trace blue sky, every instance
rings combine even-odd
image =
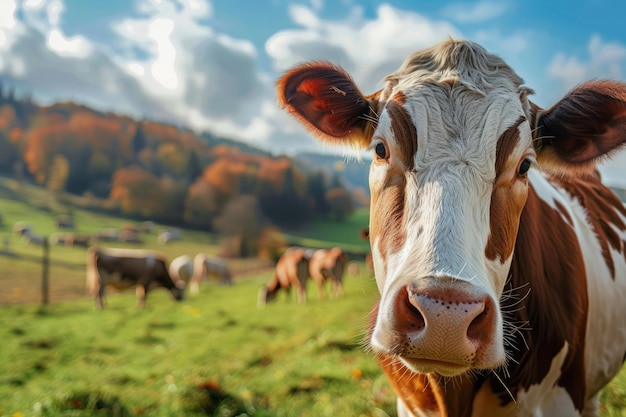
[[[282,71],[304,60],[327,59],[346,67],[366,94],[381,88],[379,81],[410,53],[450,36],[475,40],[504,58],[536,92],[533,101],[546,108],[579,82],[593,78],[626,79],[626,32],[624,28],[625,2],[604,0],[554,1],[537,0],[431,1],[412,0],[367,1],[335,0],[0,0],[0,80],[31,94],[43,103],[61,100],[73,100],[102,109],[184,125],[199,130],[208,130],[277,151],[291,153],[301,149],[320,149],[303,129],[275,108],[273,83]],[[615,161],[605,164],[602,169],[608,183],[626,183],[626,152],[622,152]]]

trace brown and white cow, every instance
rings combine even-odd
[[[338,297],[343,296],[343,276],[345,272],[348,260],[346,253],[339,247],[313,250],[309,258],[309,276],[316,284],[320,298],[325,298],[326,294],[325,286],[326,282],[330,282],[331,289],[333,296]]]
[[[503,60],[471,42],[451,39],[409,56],[399,69],[385,78],[385,88],[365,97],[344,70],[323,62],[306,63],[287,72],[277,83],[279,103],[323,141],[373,150],[369,179],[371,194],[370,239],[380,299],[373,312],[370,343],[398,396],[398,415],[405,416],[597,416],[599,392],[620,369],[626,350],[626,209],[619,199],[601,183],[595,164],[622,146],[626,140],[626,84],[614,81],[592,81],[577,86],[549,109],[541,109],[527,98],[532,91],[523,86],[523,81]]]
[[[308,278],[308,258],[306,249],[298,247],[290,247],[285,251],[276,264],[274,276],[267,285],[259,289],[258,300],[258,305],[262,306],[275,299],[279,290],[282,289],[289,294],[293,286],[296,291],[296,295],[298,303],[306,303],[306,285]]]
[[[96,306],[101,310],[104,306],[104,300],[105,290],[107,285],[121,291],[132,287],[136,287],[137,302],[140,307],[145,306],[145,300],[149,291],[155,288],[162,287],[168,290],[177,301],[183,300],[185,284],[182,280],[173,280],[168,271],[167,259],[162,254],[153,251],[134,249],[100,248],[93,247],[88,250],[87,257],[87,287],[90,294],[96,296]]]

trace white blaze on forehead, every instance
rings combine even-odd
[[[394,137],[391,117],[386,110],[382,112],[373,140],[374,144],[382,140],[388,144],[391,156],[388,164],[373,162],[370,174],[370,185],[373,192],[389,183],[389,175],[405,175],[406,183],[404,209],[405,244],[398,253],[392,254],[387,250],[380,250],[376,235],[372,237],[375,259],[381,259],[381,252],[387,253],[384,272],[380,260],[377,264],[376,274],[381,291],[385,280],[388,287],[397,279],[411,280],[433,274],[446,274],[469,280],[479,277],[484,278],[497,269],[485,259],[484,250],[489,234],[491,192],[495,175],[496,146],[498,138],[524,115],[517,93],[500,94],[493,97],[482,97],[465,89],[461,94],[446,92],[440,87],[423,85],[411,95],[405,92],[406,99],[404,107],[415,125],[418,140],[416,153],[413,157],[415,169],[410,172],[396,153],[403,149],[399,141],[407,139]],[[527,122],[519,126],[521,140],[514,152],[519,158],[530,145],[530,129]],[[507,274],[503,267],[499,274]]]

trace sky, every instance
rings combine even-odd
[[[328,60],[346,68],[366,95],[382,88],[381,78],[398,67],[409,54],[449,37],[475,40],[507,61],[536,93],[530,98],[541,107],[550,107],[571,88],[588,79],[608,78],[626,81],[626,31],[623,24],[626,2],[602,0],[485,0],[481,1],[365,0],[0,0],[0,82],[30,95],[43,104],[70,100],[104,110],[170,123],[243,141],[277,153],[293,154],[300,151],[323,150],[305,130],[276,106],[274,83],[281,73],[297,64],[309,60]],[[626,187],[626,150],[600,167],[606,183]]]

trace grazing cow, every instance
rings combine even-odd
[[[528,99],[531,90],[506,62],[472,42],[451,39],[410,55],[398,70],[386,77],[384,89],[365,97],[344,71],[328,63],[314,62],[291,69],[277,82],[279,103],[322,140],[373,150],[369,178],[371,201],[369,232],[380,299],[372,313],[369,343],[398,395],[398,416],[552,416],[597,416],[599,391],[619,372],[626,350],[626,209],[617,196],[601,183],[595,161],[607,158],[626,142],[626,84],[614,81],[590,81],[576,87],[548,109],[542,109]]]
[[[174,230],[163,230],[158,234],[157,238],[157,242],[161,244],[166,244],[171,242],[176,241],[181,239],[180,233],[178,231]]]
[[[109,285],[119,290],[124,290],[136,286],[137,302],[139,306],[144,307],[146,297],[149,291],[160,286],[167,289],[176,300],[181,301],[184,296],[184,282],[179,280],[174,281],[168,272],[167,261],[162,254],[153,251],[134,249],[98,248],[93,247],[88,250],[87,259],[87,287],[90,294],[96,296],[96,306],[101,310],[104,306],[105,287]]]
[[[202,281],[212,276],[218,277],[221,284],[230,285],[232,284],[232,275],[228,266],[227,262],[222,259],[215,257],[210,257],[202,253],[198,253],[194,258],[193,267],[193,276],[190,283],[190,292],[196,294],[199,292],[199,286]]]
[[[262,306],[269,302],[274,300],[279,290],[282,289],[289,293],[292,287],[295,287],[297,300],[300,303],[306,303],[306,284],[308,277],[308,259],[305,249],[297,247],[289,247],[279,259],[275,268],[275,274],[270,282],[259,290],[258,305]]]
[[[181,280],[186,283],[186,287],[189,283],[193,275],[193,270],[194,266],[193,261],[188,255],[181,255],[171,261],[168,270],[170,275],[174,281]]]
[[[309,275],[316,284],[320,298],[325,298],[326,294],[325,287],[326,282],[330,280],[332,293],[335,297],[343,296],[343,279],[348,259],[346,254],[340,247],[335,247],[330,249],[317,249],[309,256]]]

